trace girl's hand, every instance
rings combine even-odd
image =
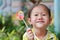
[[[29,28],[25,31],[27,32],[27,36],[29,40],[34,40],[34,35],[31,29]]]

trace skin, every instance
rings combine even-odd
[[[29,19],[28,17],[28,22],[33,25],[34,32],[37,37],[42,40],[46,35],[47,34],[47,30],[46,29],[49,24],[50,24],[51,20],[50,16],[49,18],[48,10],[45,8],[47,7],[45,7],[41,5],[39,6],[34,7],[31,13],[31,17]],[[27,32],[27,37],[28,35],[29,40],[34,40],[34,35],[31,29],[29,27],[26,32]]]

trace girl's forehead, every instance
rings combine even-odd
[[[47,10],[47,8],[46,7],[42,5],[37,5],[39,6],[36,6],[32,9],[43,9]]]
[[[33,8],[32,12],[39,11],[43,11],[47,12],[48,11],[46,7],[42,6],[37,6]]]

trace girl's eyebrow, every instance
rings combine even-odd
[[[41,14],[46,14],[48,12],[41,12]],[[40,13],[38,12],[32,12],[35,13]]]
[[[35,14],[39,14],[39,12],[32,12]],[[41,14],[42,14],[42,13],[41,12]]]
[[[35,11],[32,13],[38,13],[40,12],[35,12]]]

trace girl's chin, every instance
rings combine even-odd
[[[36,27],[41,28],[45,27],[44,26],[43,24],[36,24]]]
[[[43,26],[35,26],[38,28],[43,28]]]

